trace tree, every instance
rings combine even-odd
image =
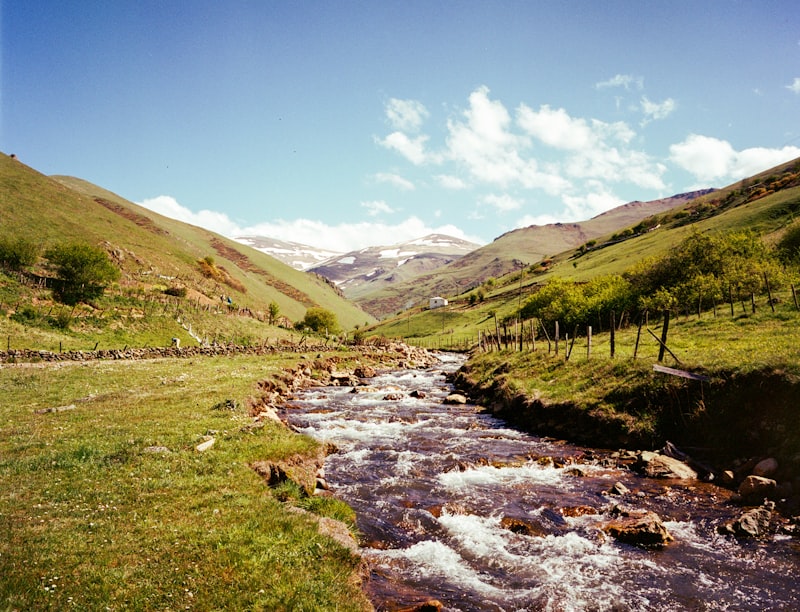
[[[318,307],[312,307],[307,310],[303,320],[299,321],[295,326],[299,329],[307,328],[317,333],[323,333],[334,334],[339,333],[340,329],[338,322],[334,313],[325,309]]]
[[[120,275],[119,269],[115,267],[103,250],[84,243],[60,244],[47,250],[45,256],[54,267],[58,281],[54,287],[54,295],[63,303],[73,305],[79,302],[97,298],[102,295],[107,285],[119,279]]]
[[[780,257],[786,264],[800,264],[800,221],[796,221],[786,231],[776,246]]]
[[[280,312],[280,307],[275,301],[271,301],[268,306],[269,322],[270,325],[274,325]]]
[[[4,237],[0,239],[0,266],[15,271],[20,271],[33,265],[38,259],[40,252],[40,247],[35,243],[23,237]]]

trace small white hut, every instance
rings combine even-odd
[[[430,298],[429,305],[430,310],[440,308],[448,305],[448,300],[439,296]]]

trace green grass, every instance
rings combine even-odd
[[[241,357],[116,363],[100,362],[55,365],[29,364],[0,367],[0,482],[0,606],[9,609],[268,609],[273,610],[366,609],[367,603],[352,578],[360,563],[348,551],[318,533],[316,524],[306,516],[290,514],[248,465],[255,460],[279,460],[293,454],[316,454],[316,443],[272,424],[251,430],[247,403],[257,383],[294,362],[283,358]],[[297,496],[295,501],[318,513],[348,519],[348,511],[337,502]],[[203,454],[194,449],[209,434],[217,443]],[[229,399],[235,410],[220,410],[214,406]],[[66,406],[75,408],[42,413],[38,410]],[[151,452],[152,447],[165,447],[169,452]]]
[[[375,321],[371,316],[339,295],[323,279],[294,269],[259,251],[214,234],[207,230],[161,216],[106,190],[82,180],[69,177],[48,177],[5,155],[0,154],[0,227],[13,227],[16,234],[44,247],[71,241],[82,241],[101,246],[113,255],[114,263],[123,271],[119,285],[124,291],[159,292],[174,284],[188,287],[192,297],[203,296],[204,304],[218,302],[221,295],[230,295],[237,306],[247,307],[256,312],[266,312],[269,303],[274,301],[280,306],[281,314],[293,321],[301,319],[309,306],[318,306],[334,312],[345,329]],[[197,261],[211,256],[218,267],[223,268],[240,290],[202,275]],[[0,300],[4,300],[4,292],[0,286]],[[109,206],[97,203],[99,198]]]

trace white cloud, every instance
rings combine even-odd
[[[429,160],[428,156],[424,148],[429,137],[422,135],[412,138],[399,130],[390,134],[383,139],[377,139],[378,143],[388,149],[395,150],[415,165],[420,165]]]
[[[429,112],[421,102],[414,100],[404,100],[391,98],[386,105],[386,115],[388,120],[395,130],[406,132],[417,132],[421,127],[425,119],[429,116]]]
[[[414,183],[395,173],[377,173],[374,177],[377,182],[390,184],[404,191],[411,191],[415,189]]]
[[[800,77],[796,77],[791,84],[785,87],[796,94],[800,94]]]
[[[146,199],[136,204],[168,217],[198,226],[231,238],[242,236],[262,236],[309,245],[319,248],[342,253],[377,245],[390,245],[436,233],[448,235],[481,244],[485,242],[479,237],[467,235],[464,231],[452,224],[429,226],[417,217],[412,216],[396,224],[373,222],[342,223],[334,225],[311,219],[279,220],[242,227],[223,214],[210,211],[201,211],[197,213],[178,203],[174,196],[162,196]]]
[[[517,108],[517,122],[525,132],[537,138],[547,145],[560,149],[577,150],[591,145],[596,140],[586,120],[580,118],[576,119],[569,116],[563,108],[552,110],[549,105],[542,105],[538,112],[523,104]]]
[[[208,210],[203,210],[195,212],[182,205],[173,196],[161,195],[154,198],[145,199],[137,204],[162,215],[179,221],[211,230],[224,235],[230,235],[238,230],[238,226],[226,214]]]
[[[617,87],[622,87],[629,91],[632,87],[639,90],[643,89],[643,77],[637,77],[630,75],[617,74],[613,77],[605,81],[596,83],[595,87],[598,89]]]
[[[757,147],[736,151],[729,142],[711,137],[691,133],[685,140],[670,147],[670,161],[691,173],[700,181],[710,182],[715,181],[735,181],[752,175],[800,156],[800,147],[786,146],[780,149],[772,149]]]
[[[529,215],[531,214],[522,217],[515,223],[514,229],[528,227],[532,225],[542,226],[559,222],[561,218],[557,216],[549,214],[535,215]]]
[[[361,202],[361,206],[367,210],[367,214],[371,216],[376,216],[382,213],[389,214],[395,212],[385,201],[367,201],[365,202]]]
[[[464,180],[456,176],[440,174],[435,177],[440,186],[446,189],[453,190],[460,190],[467,189],[469,186]]]
[[[625,203],[625,201],[604,189],[602,185],[596,185],[595,189],[583,195],[577,196],[566,195],[562,198],[566,208],[564,213],[561,217],[561,221],[582,221],[593,217],[601,213],[612,209]]]
[[[644,95],[641,100],[641,109],[645,116],[643,123],[643,126],[654,120],[661,120],[665,118],[675,111],[677,105],[674,99],[668,98],[660,103],[652,102]]]
[[[523,158],[523,152],[530,144],[527,135],[517,135],[511,131],[511,116],[501,102],[490,100],[488,87],[480,87],[469,96],[469,108],[463,112],[461,120],[448,120],[447,152],[444,157],[466,168],[473,178],[480,182],[503,187],[516,183],[528,188],[540,188],[551,194],[556,194],[568,188],[569,182],[552,171],[541,171],[535,158]]]
[[[482,203],[491,206],[499,212],[506,212],[518,209],[522,207],[523,202],[506,194],[499,195],[489,194],[482,199]]]
[[[461,229],[451,224],[444,224],[440,226],[429,226],[417,217],[413,216],[395,224],[375,222],[341,223],[334,226],[316,220],[300,219],[288,221],[281,220],[257,225],[243,230],[243,235],[254,235],[269,236],[310,245],[338,252],[347,252],[377,245],[391,245],[410,240],[434,233],[449,235],[478,243],[484,243],[480,238],[466,235]]]

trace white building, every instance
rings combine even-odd
[[[444,298],[436,296],[436,297],[430,298],[429,307],[431,310],[446,306],[448,305],[448,300]]]

